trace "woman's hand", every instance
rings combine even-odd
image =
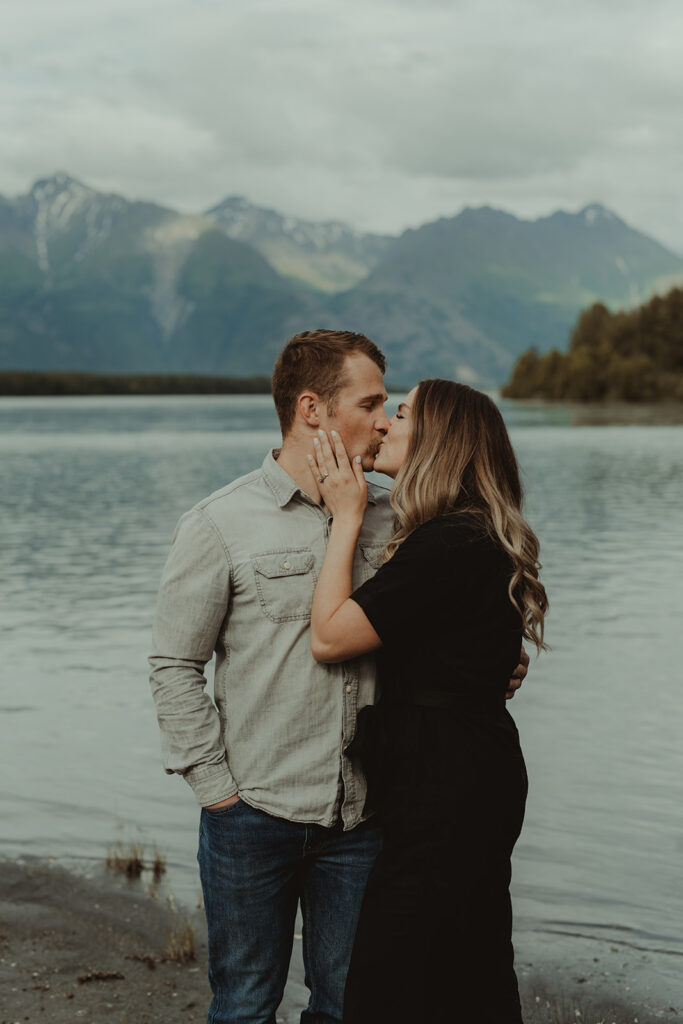
[[[327,549],[315,590],[311,616],[311,648],[315,659],[325,664],[340,662],[380,648],[381,641],[359,605],[351,599],[354,555],[367,504],[367,487],[359,455],[350,463],[339,435],[332,430],[330,441],[322,430],[314,442],[314,455],[308,455],[309,465],[319,491],[333,518]]]
[[[367,485],[363,471],[360,456],[356,456],[351,464],[339,434],[332,430],[330,440],[321,429],[314,441],[314,454],[308,456],[309,466],[326,506],[335,520],[357,526],[362,522],[367,506]]]

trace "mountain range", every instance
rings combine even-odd
[[[323,326],[363,331],[376,341],[389,357],[389,382],[407,384],[428,375],[455,376],[474,383],[489,384],[504,381],[519,354],[533,344],[540,352],[565,345],[578,313],[597,299],[617,309],[632,306],[683,279],[683,258],[628,225],[597,203],[574,214],[561,212],[531,222],[489,207],[469,209],[393,237],[359,232],[337,222],[306,222],[230,197],[200,214],[190,216],[150,202],[141,202],[99,192],[63,173],[36,182],[26,196],[0,199],[0,369],[70,369],[95,372],[172,372],[233,375],[268,374],[283,341],[300,330]]]

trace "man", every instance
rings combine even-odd
[[[360,454],[364,470],[371,470],[379,443],[390,425],[385,413],[384,356],[364,335],[320,330],[294,336],[278,358],[273,375],[273,395],[283,435],[282,449],[267,454],[262,467],[210,496],[181,518],[161,583],[154,635],[151,682],[158,712],[166,770],[184,775],[201,805],[199,860],[209,935],[209,976],[214,996],[207,1021],[216,1024],[273,1024],[286,981],[298,903],[303,913],[303,952],[310,999],[301,1024],[339,1024],[346,973],[365,883],[381,843],[379,829],[364,813],[365,781],[348,750],[359,709],[374,701],[374,667],[370,656],[330,667],[316,663],[310,653],[309,620],[315,582],[324,554],[331,523],[306,461],[318,429],[339,431],[350,457]],[[354,565],[354,583],[360,584],[377,570],[394,522],[386,490],[372,486]],[[216,652],[214,704],[205,690],[204,667]]]

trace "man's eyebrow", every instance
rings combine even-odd
[[[372,395],[368,395],[360,399],[361,403],[372,401],[373,402],[380,401],[383,405],[388,399],[387,393],[377,393]]]

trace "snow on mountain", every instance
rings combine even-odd
[[[79,240],[70,258],[79,262],[97,242],[108,236],[115,220],[127,207],[127,201],[118,196],[101,194],[66,174],[58,173],[50,178],[37,181],[24,201],[33,220],[33,233],[39,266],[46,274],[51,270],[50,257],[51,242],[58,236],[65,236],[72,228],[79,233]]]
[[[597,203],[592,203],[581,210],[578,216],[583,218],[586,224],[590,226],[594,225],[600,221],[618,221],[618,217],[601,204]]]
[[[260,251],[276,270],[283,275],[299,279],[322,291],[333,292],[345,290],[364,278],[379,262],[392,240],[385,236],[359,232],[339,221],[313,222],[283,215],[273,210],[256,206],[243,197],[232,196],[206,211],[206,215],[230,237],[248,244]]]
[[[405,232],[397,238],[365,234],[337,221],[314,223],[254,205],[242,197],[230,197],[203,214],[190,216],[150,203],[97,192],[65,173],[38,180],[26,196],[0,200],[0,319],[3,329],[0,363],[5,366],[58,367],[129,372],[147,370],[244,374],[268,372],[282,339],[310,325],[336,325],[367,332],[389,355],[394,381],[444,374],[485,383],[504,379],[515,357],[531,344],[541,351],[564,345],[578,313],[598,299],[616,309],[631,306],[682,277],[683,261],[596,202],[572,214],[561,210],[537,220],[524,220],[492,207],[472,208]]]

